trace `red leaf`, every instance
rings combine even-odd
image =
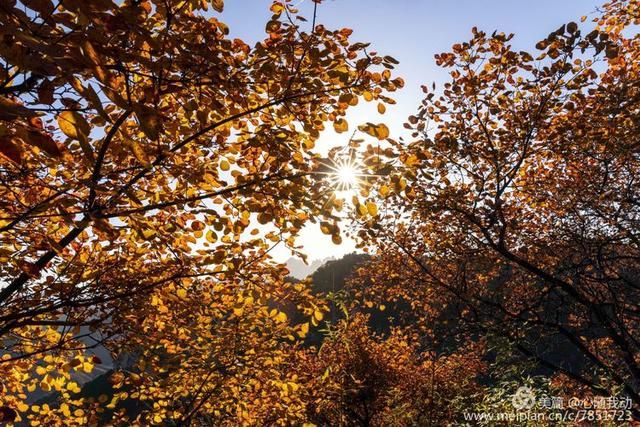
[[[26,261],[19,261],[18,264],[19,268],[30,276],[34,277],[38,275],[39,271],[40,270],[36,264]]]
[[[54,157],[59,157],[61,153],[60,149],[54,140],[48,134],[42,133],[32,129],[27,130],[27,136],[25,140],[28,144],[35,146],[41,149],[51,156]]]
[[[39,87],[37,91],[38,97],[38,101],[42,104],[50,105],[54,103],[54,91],[55,89],[52,83],[48,80],[44,80],[42,84]]]
[[[17,145],[7,136],[2,136],[4,137],[0,137],[0,153],[1,153],[10,160],[17,164],[21,164],[21,151]]]
[[[1,408],[0,406],[0,422],[7,423],[15,421],[17,414],[15,410],[11,408],[6,406],[2,406]]]

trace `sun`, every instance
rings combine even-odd
[[[354,162],[350,160],[341,160],[336,162],[335,162],[333,167],[331,167],[331,172],[329,173],[331,182],[335,186],[337,191],[350,191],[358,188],[360,184],[360,176],[362,175],[360,170]]]
[[[337,178],[340,184],[344,186],[349,188],[357,186],[358,180],[357,176],[358,172],[357,169],[351,165],[347,164],[339,167],[336,172]]]

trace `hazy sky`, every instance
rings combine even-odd
[[[421,99],[420,84],[442,83],[447,80],[447,72],[436,67],[433,57],[436,53],[447,51],[453,43],[469,40],[473,25],[490,33],[495,30],[517,34],[511,43],[518,49],[533,51],[535,43],[563,24],[572,20],[578,22],[581,16],[592,14],[600,3],[592,0],[456,0],[325,0],[318,7],[317,22],[331,29],[347,27],[354,30],[351,41],[371,42],[371,49],[400,60],[394,74],[405,78],[406,86],[394,96],[397,102],[396,106],[389,106],[383,117],[376,112],[374,103],[359,105],[347,117],[352,130],[357,123],[369,121],[376,122],[384,121],[391,129],[392,137],[402,136],[402,124],[407,116],[415,112]],[[226,0],[222,19],[230,28],[231,36],[240,38],[251,44],[263,38],[265,24],[271,15],[269,0]],[[317,225],[310,225],[302,234],[300,240],[311,259],[342,255],[354,249],[353,241],[346,239],[340,247],[332,244],[330,239],[320,232]],[[324,133],[318,146],[323,147],[345,143],[348,134],[337,135],[331,130]],[[311,18],[313,7],[312,0],[297,0],[292,4],[297,4],[304,17]],[[274,253],[282,261],[290,256],[282,247]]]

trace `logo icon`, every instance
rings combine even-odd
[[[536,401],[536,397],[534,392],[531,387],[525,386],[520,386],[517,390],[513,396],[511,402],[513,407],[518,411],[531,409],[535,405]]]

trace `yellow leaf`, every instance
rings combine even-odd
[[[177,296],[182,299],[186,299],[187,295],[187,291],[185,289],[181,288],[179,288],[176,293],[177,293]]]
[[[72,139],[79,141],[83,153],[89,162],[93,162],[94,158],[93,149],[89,143],[88,136],[90,132],[90,126],[83,116],[74,111],[64,111],[57,116],[57,121],[61,131],[67,136]]]
[[[320,310],[315,310],[313,314],[314,319],[318,320],[316,321],[321,321],[323,319],[324,315]]]
[[[149,162],[146,153],[142,147],[137,142],[132,140],[133,141],[129,141],[129,146],[134,156],[142,165],[147,166],[149,165]]]
[[[81,390],[77,383],[73,382],[69,382],[66,386],[67,390],[68,390],[74,393],[79,393]]]
[[[234,315],[239,316],[237,317],[242,316],[243,312],[244,311],[242,307],[238,307],[240,308],[234,308],[233,311]]]
[[[327,222],[321,222],[320,224],[320,228],[322,233],[327,235],[332,234],[333,227]]]
[[[331,373],[331,366],[330,366],[326,368],[324,373],[323,374],[321,378],[323,381],[327,379]]]
[[[275,319],[279,322],[283,323],[287,321],[287,315],[283,312],[279,312],[275,317]]]
[[[139,234],[144,240],[148,240],[152,238],[157,234],[155,230],[148,228],[144,228],[146,229],[140,230]]]
[[[357,105],[358,101],[358,97],[353,94],[349,93],[346,93],[339,96],[338,102],[346,104],[353,106]]]
[[[389,187],[386,185],[382,185],[379,190],[380,196],[381,194],[384,198],[385,197],[389,194]]]
[[[214,243],[218,240],[217,237],[216,233],[212,230],[208,230],[206,234],[206,240],[211,243]]]
[[[367,202],[366,206],[368,213],[372,216],[376,216],[378,212],[377,206],[375,203],[371,202]]]
[[[230,169],[230,165],[228,161],[226,160],[222,160],[220,163],[220,168],[224,171],[228,171]]]
[[[414,155],[409,155],[411,156],[407,156],[407,157],[404,161],[404,163],[408,166],[413,166],[419,163],[419,159]]]
[[[90,362],[84,362],[82,366],[83,371],[86,373],[91,373],[93,369],[94,365]]]
[[[384,114],[386,110],[386,108],[384,104],[380,103],[377,105],[377,109],[380,114]]]
[[[60,405],[60,409],[65,417],[70,417],[71,413],[68,404],[64,403],[63,403]]]
[[[307,322],[303,324],[302,324],[299,331],[298,332],[299,337],[303,338],[308,334],[309,328],[309,323]]]
[[[68,137],[79,141],[83,136],[86,138],[90,132],[90,126],[81,115],[74,111],[64,111],[58,115],[57,120],[61,131]]]
[[[381,123],[380,124],[366,123],[365,125],[359,126],[360,130],[370,135],[375,137],[380,140],[383,140],[389,137],[389,129],[385,124]]]
[[[376,128],[376,137],[381,140],[388,138],[389,134],[389,130],[387,126],[386,125],[381,123],[382,124],[377,125]]]

